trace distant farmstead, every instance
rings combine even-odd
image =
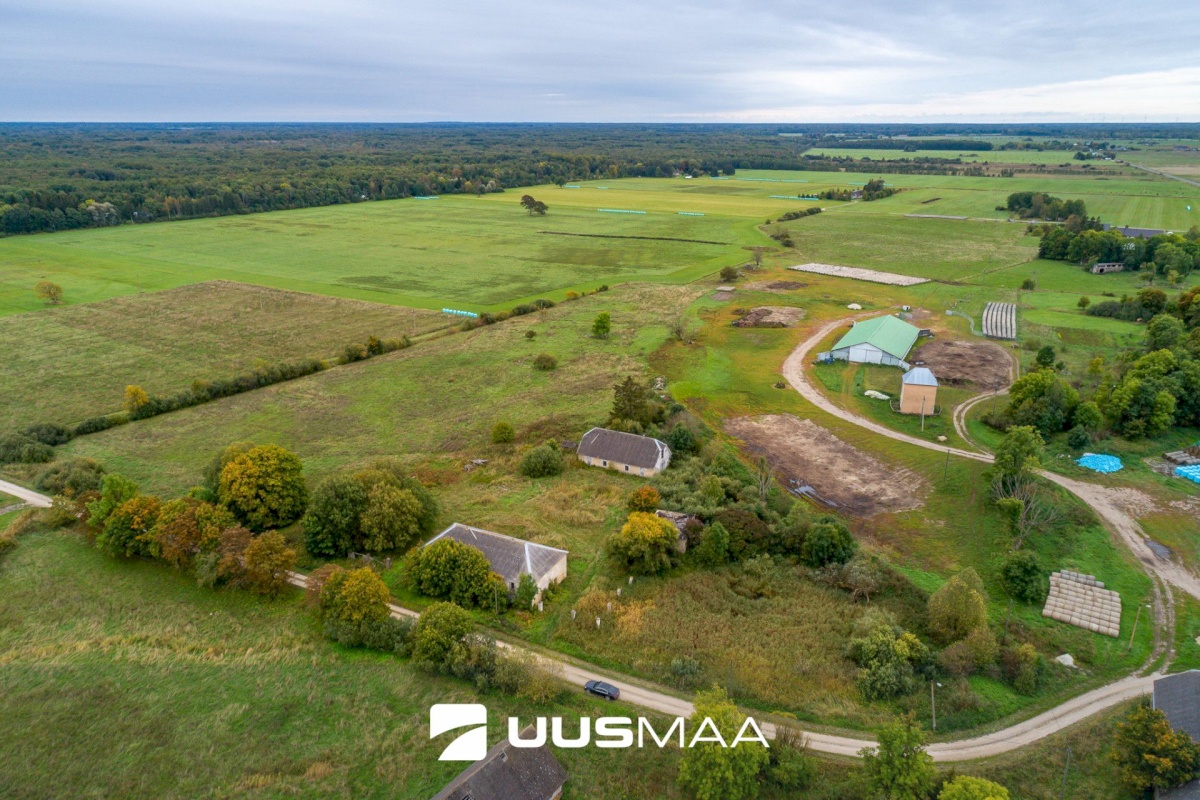
[[[568,551],[551,547],[458,523],[454,523],[424,546],[429,545],[444,538],[452,539],[480,550],[488,560],[492,571],[500,575],[512,591],[516,590],[522,574],[529,574],[541,591],[566,577]]]
[[[593,428],[584,435],[577,449],[577,455],[583,462],[591,465],[646,477],[655,475],[667,468],[671,459],[671,449],[663,442],[654,438],[601,428]]]
[[[853,362],[908,367],[905,359],[922,331],[894,316],[885,316],[858,322],[837,342],[829,353],[828,358]]]

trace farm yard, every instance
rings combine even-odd
[[[1037,685],[1019,687],[1000,665],[954,673],[936,711],[942,739],[1004,726],[1151,664],[1166,665],[1165,635],[1181,664],[1200,663],[1200,644],[1127,612],[1153,601],[1153,581],[1083,502],[1043,480],[1036,491],[1055,513],[1023,546],[1044,569],[1094,575],[1123,599],[1112,638],[1043,618],[1041,600],[1013,599],[1002,567],[1013,548],[1014,521],[992,501],[989,465],[877,435],[815,406],[782,380],[787,356],[825,325],[839,325],[819,349],[842,337],[850,317],[907,314],[912,325],[933,330],[910,354],[938,378],[937,415],[903,415],[866,391],[900,397],[901,370],[856,362],[804,366],[830,402],[894,431],[947,447],[995,449],[1002,435],[982,422],[1005,397],[977,405],[958,429],[954,410],[1031,372],[1048,344],[1065,378],[1092,389],[1089,364],[1142,344],[1146,325],[1084,313],[1077,300],[1134,294],[1145,285],[1136,272],[1092,276],[1071,263],[1036,259],[1038,240],[994,208],[1011,192],[1033,187],[1086,202],[1107,221],[1183,224],[1200,217],[1176,208],[1200,189],[1126,171],[1005,178],[887,175],[902,192],[870,203],[791,199],[877,175],[741,170],[734,177],[595,180],[424,202],[405,200],[0,239],[0,332],[6,341],[33,343],[0,366],[0,430],[119,411],[127,384],[163,395],[281,362],[337,358],[348,345],[407,336],[413,346],[78,437],[54,448],[56,459],[92,458],[165,500],[192,491],[225,444],[248,441],[281,445],[301,458],[308,490],[388,456],[437,499],[439,527],[456,521],[569,551],[566,579],[537,610],[470,611],[487,633],[687,695],[720,683],[744,706],[828,730],[868,731],[906,711],[930,720],[928,692],[869,697],[847,643],[883,619],[923,641],[936,641],[929,598],[969,568],[978,574],[985,626],[1036,653]],[[82,576],[115,580],[119,602],[87,613],[88,630],[121,629],[116,639],[74,637],[42,608],[49,633],[0,635],[0,666],[19,688],[0,704],[27,717],[46,688],[31,655],[46,649],[65,652],[60,678],[73,686],[90,669],[125,703],[121,681],[160,682],[163,664],[180,664],[205,687],[232,658],[239,673],[218,704],[198,701],[182,718],[228,735],[227,715],[266,716],[247,666],[281,679],[269,692],[274,703],[301,703],[313,680],[346,682],[359,696],[336,693],[377,749],[418,744],[420,703],[388,697],[405,690],[420,698],[474,696],[471,685],[326,643],[293,596],[268,606],[231,591],[206,593],[157,564],[107,561],[76,536],[36,533],[0,561],[0,586],[59,561]],[[735,509],[777,534],[796,508],[808,524],[839,517],[874,576],[863,596],[837,564],[814,565],[770,551],[707,565],[689,551],[655,574],[635,574],[618,562],[610,542],[629,517],[632,494],[646,483],[674,510],[699,508],[706,527]],[[413,798],[436,787],[404,757],[372,768],[337,740],[304,743],[294,720],[281,720],[289,756],[283,768],[255,747],[221,770],[217,788],[377,787],[385,776]],[[1096,442],[1125,456],[1131,467],[1094,483],[1145,497],[1128,512],[1185,564],[1200,565],[1195,533],[1200,491],[1135,462],[1200,435],[1189,428],[1150,442]],[[649,436],[689,430],[670,470],[647,480],[584,466],[570,451],[588,428],[632,423]],[[388,590],[404,606],[426,610],[411,552],[378,552]],[[592,755],[570,756],[575,798],[629,797],[631,783],[607,776]],[[1014,304],[1016,342],[989,342],[949,308],[980,320],[988,303]],[[616,386],[632,375],[662,415],[647,423],[618,417]],[[187,622],[193,605],[227,622],[233,613],[249,615],[227,650],[213,650],[217,628]],[[661,797],[681,796],[672,780],[676,753],[636,756]],[[302,570],[349,561],[308,551],[304,524],[282,528]],[[1029,755],[985,766],[1032,798]],[[1079,478],[1061,431],[1046,447],[1046,468]],[[28,287],[41,278],[61,283],[67,303],[44,309]],[[477,324],[438,309],[502,313],[542,297],[555,302]],[[559,472],[528,476],[524,460],[551,442]],[[112,765],[123,789],[166,785],[155,771],[138,778],[124,762]],[[130,597],[158,597],[168,610],[162,621],[142,618]],[[853,781],[843,762],[821,763],[834,795]],[[575,695],[542,704],[539,714],[590,711]],[[368,724],[366,706],[408,721],[389,733]],[[10,463],[2,477],[32,484],[42,466]],[[93,588],[63,573],[79,615]],[[526,192],[549,205],[546,216],[527,214],[516,202]],[[107,764],[99,738],[67,749]],[[47,734],[21,746],[43,758],[57,745]],[[775,222],[785,212],[819,205],[823,213]],[[967,220],[906,217],[914,211],[968,215]],[[1088,730],[1110,730],[1106,717],[1087,722]],[[1053,663],[1071,653],[1078,670]],[[1097,775],[1112,769],[1096,751]],[[1194,622],[1180,599],[1181,626]]]

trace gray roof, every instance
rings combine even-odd
[[[568,775],[548,747],[528,748],[513,748],[506,737],[489,750],[484,759],[468,767],[431,800],[549,800],[561,789]]]
[[[578,455],[605,460],[642,468],[651,469],[657,465],[661,455],[665,453],[669,457],[670,451],[666,444],[654,438],[600,428],[593,428],[583,435],[577,450]]]
[[[1153,684],[1153,703],[1155,708],[1163,711],[1173,728],[1184,731],[1195,740],[1200,741],[1200,670],[1191,670],[1157,679]],[[1158,791],[1156,796],[1162,800],[1200,800],[1200,780],[1195,780],[1176,789]]]
[[[454,523],[426,545],[446,537],[476,548],[483,552],[493,571],[500,575],[507,583],[516,584],[523,573],[529,573],[535,581],[539,581],[568,555],[568,551],[543,545],[458,523]]]
[[[1105,224],[1103,230],[1117,230],[1125,236],[1135,238],[1149,238],[1158,235],[1168,233],[1168,231],[1161,229],[1139,228],[1130,227],[1126,226],[1122,227]]]
[[[916,367],[906,372],[902,377],[902,383],[910,385],[916,385],[937,387],[938,383],[936,378],[930,369],[923,367]]]

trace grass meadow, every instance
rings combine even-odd
[[[120,410],[126,384],[138,384],[151,393],[173,393],[187,388],[193,381],[227,378],[250,372],[261,364],[274,364],[308,358],[334,358],[350,343],[364,343],[371,334],[384,339],[421,335],[449,324],[446,316],[433,312],[218,281],[0,318],[0,340],[26,344],[13,347],[0,365],[0,380],[7,388],[0,396],[0,431],[39,422],[73,423],[91,416]]]

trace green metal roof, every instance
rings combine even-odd
[[[919,329],[893,316],[885,316],[859,322],[832,348],[836,350],[867,343],[898,359],[905,359],[919,335]]]

